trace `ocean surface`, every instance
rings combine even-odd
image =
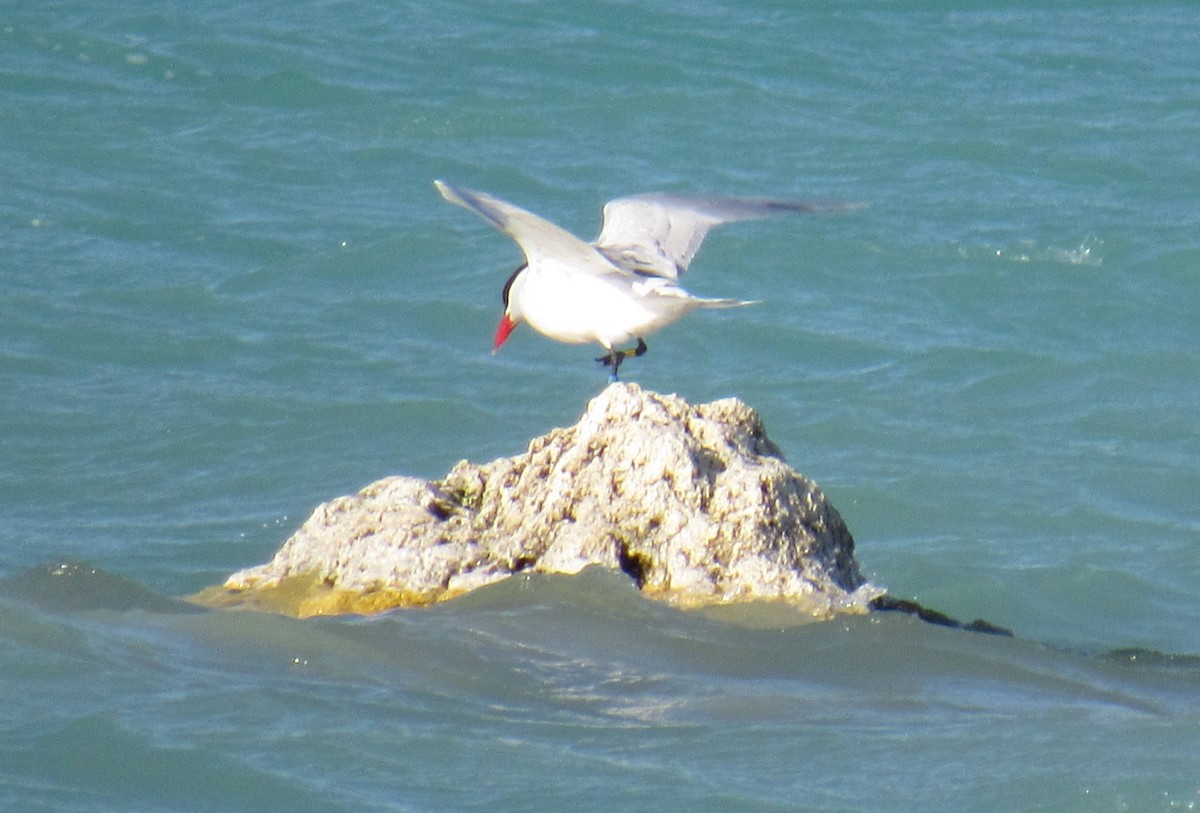
[[[1017,811],[1193,810],[1200,804],[1200,5],[1190,2],[669,1],[553,3],[60,1],[0,8],[0,811]],[[271,555],[317,504],[393,473],[436,478],[461,458],[484,461],[522,451],[529,438],[574,422],[607,381],[591,347],[558,345],[522,328],[496,357],[490,354],[504,280],[521,259],[514,243],[436,195],[433,178],[490,191],[591,238],[607,198],[651,189],[866,203],[854,211],[730,225],[712,233],[685,281],[695,294],[763,300],[754,308],[696,314],[649,339],[649,353],[624,365],[625,379],[698,402],[735,395],[756,408],[791,464],[820,483],[853,531],[863,572],[896,596],[1012,629],[1014,638],[970,634],[894,614],[799,625],[764,608],[751,623],[645,601],[620,574],[517,578],[443,606],[371,617],[304,620],[197,608],[177,600]]]

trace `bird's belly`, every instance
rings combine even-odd
[[[525,319],[535,330],[552,339],[567,343],[597,342],[606,347],[627,343],[646,336],[675,320],[687,310],[688,299],[656,296],[639,296],[621,283],[590,275],[570,275],[548,274],[541,278],[531,279],[522,292],[521,308]]]

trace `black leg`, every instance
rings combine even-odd
[[[610,353],[611,362],[610,381],[615,382],[619,381],[618,369],[625,356],[624,351],[614,350]]]
[[[646,344],[642,338],[638,338],[637,344],[636,348],[624,350],[612,349],[607,355],[595,358],[595,360],[605,366],[609,366],[612,368],[610,372],[610,380],[614,382],[619,380],[618,375],[619,368],[623,360],[630,357],[640,356],[644,354],[648,349]]]

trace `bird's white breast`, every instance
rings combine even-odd
[[[637,278],[581,272],[553,261],[544,261],[527,269],[523,283],[513,294],[522,316],[535,330],[552,339],[567,343],[597,342],[609,348],[647,336],[674,321],[692,308],[694,300],[673,282],[655,280],[649,285]]]

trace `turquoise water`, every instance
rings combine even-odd
[[[1188,3],[1065,2],[1052,4],[816,3],[146,3],[133,10],[80,0],[0,11],[0,713],[0,806],[5,810],[1039,810],[1166,810],[1200,806],[1200,410],[1200,205],[1200,11]],[[646,602],[617,576],[514,580],[447,606],[377,618],[310,621],[185,609],[170,601],[268,558],[317,503],[389,474],[437,476],[461,459],[518,453],[529,437],[574,421],[606,381],[589,348],[556,345],[524,330],[491,357],[500,287],[520,256],[504,237],[437,197],[433,177],[491,191],[591,237],[605,199],[655,189],[866,202],[857,212],[729,226],[711,235],[686,281],[695,294],[764,300],[754,309],[696,315],[649,339],[650,352],[622,369],[627,379],[698,402],[735,394],[757,408],[792,464],[821,483],[855,534],[863,570],[897,595],[1014,629],[1016,639],[971,635],[894,617],[756,630]],[[68,558],[99,568],[53,569]]]

